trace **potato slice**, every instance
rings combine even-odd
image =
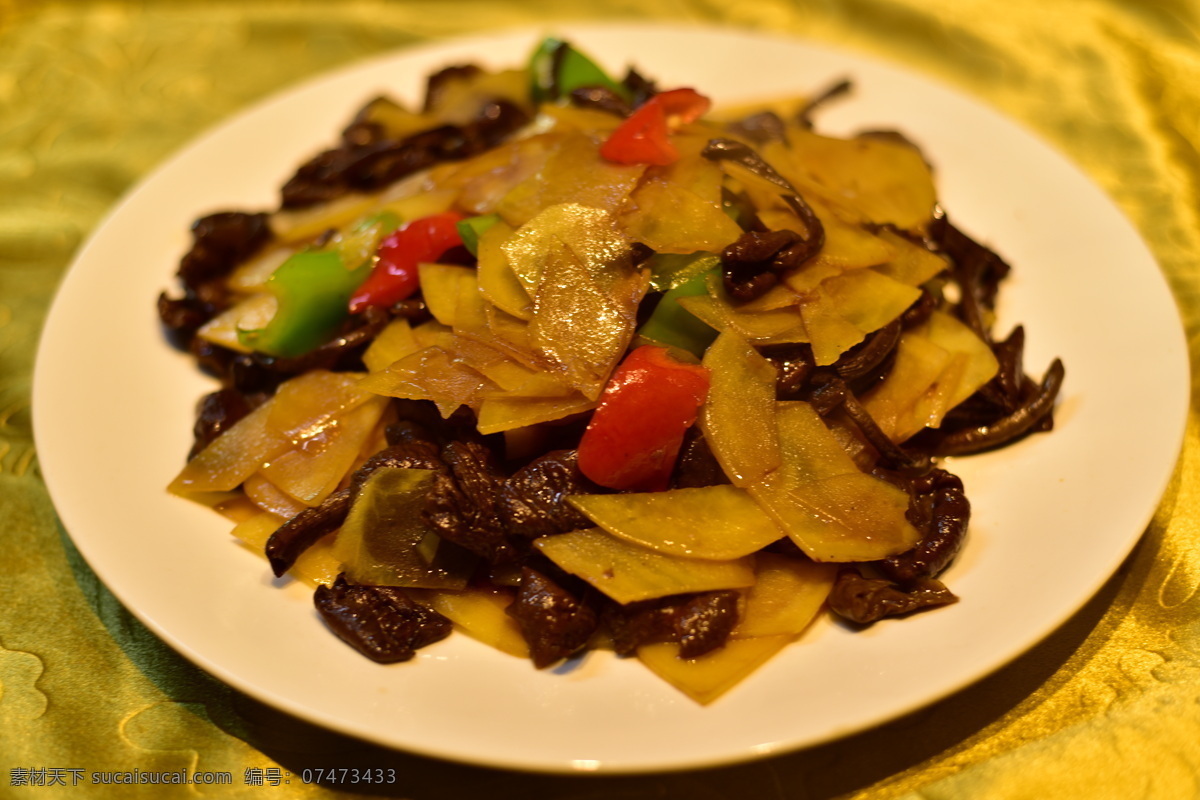
[[[812,345],[817,365],[831,365],[845,352],[863,340],[866,335],[883,327],[901,315],[920,295],[920,290],[890,278],[870,268],[845,271],[823,280],[816,289],[807,293],[800,302],[801,313]]]
[[[762,310],[750,311],[732,302],[724,288],[720,274],[712,273],[707,280],[708,291],[704,294],[681,298],[679,302],[685,309],[715,330],[733,330],[749,342],[760,343],[784,343],[807,342],[809,338],[797,305],[800,298],[793,294],[791,305]]]
[[[592,528],[541,538],[535,541],[535,547],[564,570],[578,576],[619,603],[626,603],[691,592],[740,588],[751,585],[754,580],[753,559],[749,557],[727,561],[709,561],[671,556],[653,551],[617,538],[599,528]]]
[[[487,320],[487,330],[491,337],[489,344],[501,350],[515,360],[534,370],[544,371],[544,367],[540,359],[534,352],[530,336],[529,322],[521,318],[512,315],[496,307],[485,305],[485,313]]]
[[[919,334],[910,331],[903,334],[896,348],[892,367],[886,378],[862,397],[862,404],[883,431],[895,441],[903,441],[921,428],[923,423],[918,421],[914,409],[919,398],[927,392],[950,363],[951,357],[947,351]]]
[[[731,634],[732,638],[747,638],[778,635],[797,636],[807,628],[822,608],[835,580],[838,568],[832,564],[825,564],[773,553],[760,553],[756,560],[756,583],[745,591],[742,615]]]
[[[404,357],[421,349],[411,326],[405,318],[396,318],[389,323],[371,343],[363,354],[363,360],[369,371],[377,372],[389,366]]]
[[[859,471],[857,464],[811,405],[801,401],[781,401],[776,404],[776,419],[782,444],[786,449],[786,464],[788,468],[800,472],[816,480]]]
[[[363,374],[351,372],[336,373],[325,370],[314,370],[283,382],[268,405],[270,409],[267,424],[275,431],[294,440],[309,438],[319,433],[332,421],[371,400],[372,394],[358,386]]]
[[[709,487],[677,489],[659,492],[571,496],[567,500],[596,524],[617,537],[668,555],[709,560],[728,561],[748,555],[783,537],[784,533],[745,491],[729,485],[718,485]]]
[[[506,612],[514,597],[508,592],[472,589],[462,591],[440,590],[419,590],[413,592],[414,598],[444,615],[454,623],[455,627],[475,639],[496,649],[517,657],[529,658],[528,646],[517,624]]]
[[[651,256],[643,265],[651,271],[650,286],[653,292],[666,292],[690,281],[700,275],[720,269],[721,263],[719,254],[705,252],[696,252],[688,254],[671,254],[657,253]]]
[[[711,370],[711,386],[699,419],[702,430],[717,460],[735,486],[745,486],[761,478],[779,465],[781,457],[775,415],[776,369],[735,332],[725,331],[720,334],[704,355],[703,364]]]
[[[208,321],[198,329],[197,334],[203,340],[236,352],[249,353],[252,349],[242,343],[238,335],[238,330],[253,330],[265,327],[276,314],[278,307],[278,299],[273,293],[259,292],[246,297]]]
[[[488,366],[481,371],[500,386],[500,391],[492,392],[487,391],[480,393],[483,399],[496,399],[516,401],[562,399],[581,396],[573,389],[554,376],[541,372],[534,372],[512,360],[499,365]]]
[[[971,359],[963,352],[951,352],[948,363],[923,395],[918,398],[912,409],[911,416],[911,426],[915,429],[914,433],[925,427],[935,428],[939,426],[947,413],[963,399],[958,397],[959,390],[967,383],[967,375],[971,365]],[[906,431],[898,431],[897,434],[910,438]]]
[[[742,616],[724,646],[699,658],[687,660],[680,658],[678,645],[673,643],[646,645],[638,649],[638,658],[658,676],[701,704],[710,703],[740,682],[789,644],[810,625],[823,606],[836,576],[836,566],[770,553],[759,553],[756,557],[756,583],[743,591]]]
[[[271,215],[269,225],[277,240],[285,244],[304,242],[332,229],[339,229],[377,209],[381,202],[381,194],[364,194],[353,192],[318,205],[295,210],[280,210]]]
[[[332,584],[341,570],[341,564],[333,554],[332,544],[335,537],[331,534],[319,540],[304,552],[289,571],[290,575],[312,586]],[[286,520],[271,513],[264,512],[244,520],[235,526],[232,533],[246,547],[265,560],[265,545],[270,536]]]
[[[990,347],[976,336],[970,328],[955,318],[942,312],[934,312],[925,323],[907,332],[901,337],[893,367],[886,378],[863,397],[864,407],[875,417],[881,428],[895,441],[904,441],[924,428],[938,426],[946,413],[987,383],[998,371],[998,363]]]
[[[642,165],[618,165],[603,159],[599,154],[599,141],[586,134],[577,132],[553,133],[555,141],[543,167],[515,186],[500,200],[495,209],[505,221],[517,229],[547,208],[564,203],[576,203],[615,214],[628,202],[630,194],[637,185],[646,167]]]
[[[495,388],[494,384],[479,373],[454,358],[453,353],[435,346],[425,348],[403,358],[381,371],[372,373],[360,382],[363,389],[374,393],[398,398],[431,400],[436,404],[442,416],[448,418],[461,405],[472,405],[480,392]]]
[[[797,269],[787,273],[783,277],[783,285],[795,295],[805,298],[819,291],[822,283],[831,278],[836,277],[850,271],[845,268],[827,263],[819,262],[814,258],[804,263]],[[761,302],[770,300],[769,294],[747,303],[747,310],[752,310]],[[776,290],[782,293],[782,288]]]
[[[508,354],[494,346],[491,337],[484,334],[462,334],[456,333],[447,339],[444,348],[453,355],[456,361],[485,376],[501,389],[523,385],[532,372],[528,367],[512,359]]]
[[[554,421],[595,408],[596,402],[576,393],[563,397],[504,397],[484,396],[479,405],[477,429],[484,435],[522,428],[541,423]]]
[[[832,562],[877,560],[910,549],[920,538],[920,533],[907,521],[908,494],[889,484],[859,471],[808,403],[780,403],[779,436],[784,458],[781,467],[747,488],[749,492],[807,555],[815,560]]]
[[[268,461],[292,446],[291,438],[269,427],[267,423],[273,401],[268,401],[252,411],[218,437],[188,462],[167,488],[174,494],[183,494],[233,490]]]
[[[233,536],[259,555],[263,555],[265,545],[271,534],[285,522],[284,518],[268,512],[262,512],[236,524],[232,531]]]
[[[907,493],[892,485],[865,473],[854,472],[805,483],[796,496],[796,501],[832,529],[840,528],[853,532],[859,544],[869,553],[885,553],[879,556],[858,556],[853,560],[871,560],[904,551],[915,545],[921,537],[905,517],[910,502]],[[810,549],[820,548],[822,543],[810,542]]]
[[[359,387],[362,373],[335,373],[323,370],[315,370],[284,382],[271,399],[254,410],[211,443],[187,464],[168,487],[171,492],[182,494],[232,490],[257,471],[289,450],[299,450],[314,454],[338,435],[332,432],[357,408],[377,401],[373,394]]]
[[[418,264],[419,278],[423,298],[430,312],[439,323],[455,329],[479,330],[486,326],[476,270],[469,267],[435,263]]]
[[[711,328],[718,331],[731,330],[748,341],[757,344],[778,344],[808,342],[809,337],[797,307],[786,309],[775,309],[760,313],[744,313],[719,298],[708,294],[680,298],[679,305]]]
[[[504,244],[511,264],[521,281],[533,281],[534,312],[529,327],[529,340],[535,354],[545,361],[546,366],[591,400],[598,398],[608,377],[632,339],[636,325],[638,305],[648,289],[649,273],[634,266],[631,255],[631,244],[610,213],[572,202],[546,208]]]
[[[388,404],[385,398],[375,397],[343,415],[336,425],[330,425],[320,432],[275,457],[261,468],[260,473],[287,495],[309,506],[316,506],[336,489],[353,465]]]
[[[801,188],[805,200],[821,222],[825,236],[823,247],[806,265],[840,271],[857,269],[884,263],[892,257],[893,250],[884,240],[862,227],[857,220],[850,222],[846,221],[835,206],[821,199],[819,193]],[[792,209],[776,207],[762,210],[759,215],[763,223],[771,229],[803,231],[804,225]]]
[[[920,297],[920,290],[892,279],[870,268],[847,272],[823,282],[821,288],[830,299],[833,309],[841,316],[864,333],[870,333],[883,327],[898,317]]]
[[[431,347],[437,347],[449,350],[453,350],[456,339],[453,329],[431,318],[413,328],[413,334],[420,348]]]
[[[430,189],[430,190],[390,200],[381,207],[395,214],[402,220],[409,221],[446,212],[453,206],[456,194],[453,190]]]
[[[497,390],[484,393],[484,397],[498,396],[506,397],[544,376],[543,387],[549,390],[553,386],[561,390],[550,394],[554,396],[564,396],[572,391],[552,376],[545,376],[510,358],[502,352],[482,343],[465,341],[460,338],[457,349],[458,357],[497,385]]]
[[[686,660],[679,657],[679,645],[675,643],[650,644],[638,648],[637,657],[651,671],[698,703],[707,705],[735,686],[774,656],[792,641],[790,634],[729,640],[723,647],[695,659]]]
[[[949,263],[945,256],[936,253],[889,230],[885,229],[879,232],[879,236],[893,248],[893,254],[887,263],[874,267],[878,272],[910,286],[920,286],[948,268]]]
[[[341,571],[341,563],[332,552],[335,536],[331,535],[319,540],[298,557],[289,574],[313,587],[333,584]]]
[[[543,103],[537,108],[539,128],[543,123],[558,132],[574,132],[609,133],[621,124],[622,120],[614,114],[596,109],[556,103]]]
[[[485,299],[499,309],[517,318],[527,320],[532,318],[532,299],[524,285],[513,271],[503,248],[504,243],[513,235],[513,228],[502,221],[497,221],[480,236],[478,247],[478,263],[477,268],[480,291]]]
[[[825,366],[835,363],[842,354],[863,340],[865,335],[861,328],[840,315],[834,302],[821,288],[804,298],[800,303],[801,315],[811,343],[816,365]]]
[[[722,209],[722,188],[724,174],[719,165],[698,155],[707,140],[696,137],[674,137],[682,157],[670,166],[649,168],[643,181],[633,193],[629,209],[620,218],[631,238],[645,244],[657,253],[688,254],[700,251],[719,252],[742,235],[741,227]]]
[[[459,187],[454,205],[468,213],[481,215],[495,212],[497,208],[514,189],[534,176],[541,170],[561,138],[561,134],[550,132],[523,137],[510,141],[465,161],[445,163],[432,170],[435,182],[450,188]]]
[[[755,313],[789,308],[795,310],[803,294],[794,290],[785,281],[774,285],[761,295],[748,301],[739,303],[738,309],[745,313]]]
[[[803,191],[805,184],[816,184],[870,221],[879,224],[891,223],[904,230],[923,230],[931,219],[936,200],[936,193],[930,168],[917,149],[907,144],[878,137],[858,137],[847,139],[823,136],[793,124],[788,131],[792,164],[789,168],[776,164]],[[774,163],[776,144],[764,147],[764,154]]]
[[[920,539],[919,535],[907,536],[902,532],[912,528],[894,516],[894,512],[902,512],[907,506],[907,499],[902,505],[873,503],[872,486],[864,487],[856,482],[856,476],[850,475],[832,479],[851,486],[839,485],[822,492],[820,482],[790,480],[785,483],[781,474],[772,480],[749,488],[752,494],[787,532],[789,537],[808,555],[816,561],[843,562],[878,560],[909,549]],[[869,513],[873,521],[882,518],[888,523],[888,529],[874,531],[863,513]]]
[[[942,312],[934,312],[926,321],[920,330],[933,342],[955,356],[962,356],[966,360],[956,383],[940,378],[938,382],[947,395],[942,413],[964,401],[992,379],[998,373],[999,365],[994,353],[988,345],[976,335],[972,329],[952,315]],[[940,415],[936,419],[931,416],[927,424],[934,426],[940,424]]]
[[[630,237],[658,252],[685,254],[701,251],[719,252],[738,238],[743,231],[718,205],[713,205],[689,190],[661,179],[645,182],[631,198],[638,210],[622,218]]]
[[[284,518],[289,518],[305,509],[307,505],[297,500],[278,488],[260,472],[256,472],[244,481],[241,488],[246,497],[258,508]]]
[[[464,125],[476,119],[485,103],[502,99],[526,109],[529,105],[528,72],[523,69],[508,69],[504,70],[452,73],[446,76],[431,97],[432,106],[425,112],[437,120],[452,124]]]

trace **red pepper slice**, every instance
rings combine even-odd
[[[694,121],[703,115],[711,106],[711,100],[689,88],[681,88],[657,94],[637,109],[611,133],[600,149],[601,156],[614,163],[627,164],[644,164],[665,166],[679,159],[678,151],[668,138],[672,127]]]
[[[445,212],[409,221],[383,239],[377,250],[377,261],[370,275],[358,288],[348,302],[351,313],[357,313],[369,307],[389,307],[411,296],[418,288],[418,267],[419,263],[436,261],[452,248],[463,244],[456,224],[465,217],[455,212]]]
[[[666,348],[649,345],[632,350],[614,371],[578,447],[578,466],[585,475],[600,486],[627,491],[659,491],[667,488],[686,431],[695,421],[709,390],[710,374],[706,367],[677,361]]]
[[[666,115],[661,105],[651,101],[644,104],[621,123],[601,146],[600,155],[608,161],[620,164],[635,164],[668,165],[678,159],[678,151],[669,140]]]
[[[711,100],[690,88],[680,88],[659,93],[651,100],[662,105],[670,123],[674,125],[684,124],[696,121],[711,108]]]

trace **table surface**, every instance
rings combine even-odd
[[[199,131],[299,79],[391,49],[510,26],[589,20],[687,21],[790,34],[892,61],[968,93],[1025,124],[1074,161],[1117,202],[1148,243],[1178,300],[1190,345],[1200,327],[1200,0],[1080,0],[1062,3],[985,0],[763,0],[735,5],[688,0],[383,2],[379,0],[188,3],[118,0],[101,3],[0,1],[0,512],[5,540],[0,577],[0,797],[103,796],[337,797],[370,794],[411,798],[764,798],[1187,798],[1200,796],[1200,483],[1195,471],[1199,442],[1192,414],[1183,451],[1167,494],[1134,554],[1083,611],[1035,649],[976,685],[906,718],[833,743],[759,762],[693,773],[597,778],[529,775],[443,763],[375,748],[288,717],[215,681],[183,660],[133,619],[83,563],[58,521],[41,478],[31,429],[30,392],[36,341],[56,287],[78,246],[128,188]],[[100,786],[101,774],[134,770],[229,772],[230,787]],[[395,782],[381,786],[306,785],[294,776],[315,765],[394,770]]]

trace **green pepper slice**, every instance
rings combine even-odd
[[[475,216],[464,219],[457,223],[457,229],[463,244],[472,255],[478,256],[478,247],[479,239],[487,230],[500,221],[500,215],[493,213],[484,215]]]
[[[531,97],[535,105],[544,102],[552,102],[569,95],[574,89],[592,86],[602,86],[611,90],[628,102],[633,98],[628,88],[612,78],[592,60],[568,43],[555,37],[546,37],[535,50],[530,59],[529,68],[531,79]]]
[[[243,344],[267,355],[290,357],[299,356],[326,342],[347,316],[346,305],[353,291],[369,273],[369,262],[355,270],[347,270],[340,254],[335,251],[304,251],[291,256],[276,270],[265,286],[277,299],[277,310],[269,323],[261,329],[239,330],[238,337]]]
[[[678,302],[680,298],[704,294],[708,291],[707,284],[708,271],[695,275],[667,291],[647,320],[638,331],[639,336],[657,343],[686,350],[697,356],[701,356],[719,333],[693,315]]]
[[[370,275],[375,250],[380,239],[399,224],[398,216],[389,212],[383,212],[366,218],[335,239],[326,249],[302,251],[291,256],[268,279],[265,288],[277,298],[277,310],[270,322],[261,329],[239,330],[238,337],[243,344],[267,355],[289,357],[301,355],[327,342],[348,316],[348,302],[355,289]]]

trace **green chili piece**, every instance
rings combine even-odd
[[[478,256],[477,248],[480,236],[487,230],[501,220],[498,214],[490,214],[470,217],[457,222],[457,229],[464,245],[472,255]]]
[[[719,333],[693,315],[678,302],[680,298],[706,294],[708,272],[702,272],[677,285],[665,293],[649,318],[638,331],[639,336],[658,343],[686,350],[700,357]]]
[[[602,86],[610,89],[628,102],[632,97],[628,88],[612,78],[592,60],[569,44],[555,37],[546,37],[531,56],[529,68],[531,79],[531,97],[535,105],[542,102],[555,101],[570,94],[574,89],[592,86]]]
[[[351,294],[369,273],[371,264],[369,260],[352,270],[346,268],[338,251],[302,251],[290,257],[275,271],[265,286],[277,299],[277,310],[270,322],[261,329],[239,331],[239,341],[255,350],[270,355],[286,357],[299,356],[328,341],[348,315],[347,306]]]
[[[301,355],[328,341],[342,322],[349,316],[347,305],[351,295],[370,273],[379,241],[400,225],[400,217],[389,211],[383,211],[366,217],[334,237],[324,249],[303,251],[290,257],[269,278],[265,288],[277,298],[277,310],[271,321],[261,329],[239,331],[239,340],[245,345],[265,354],[286,357]]]

